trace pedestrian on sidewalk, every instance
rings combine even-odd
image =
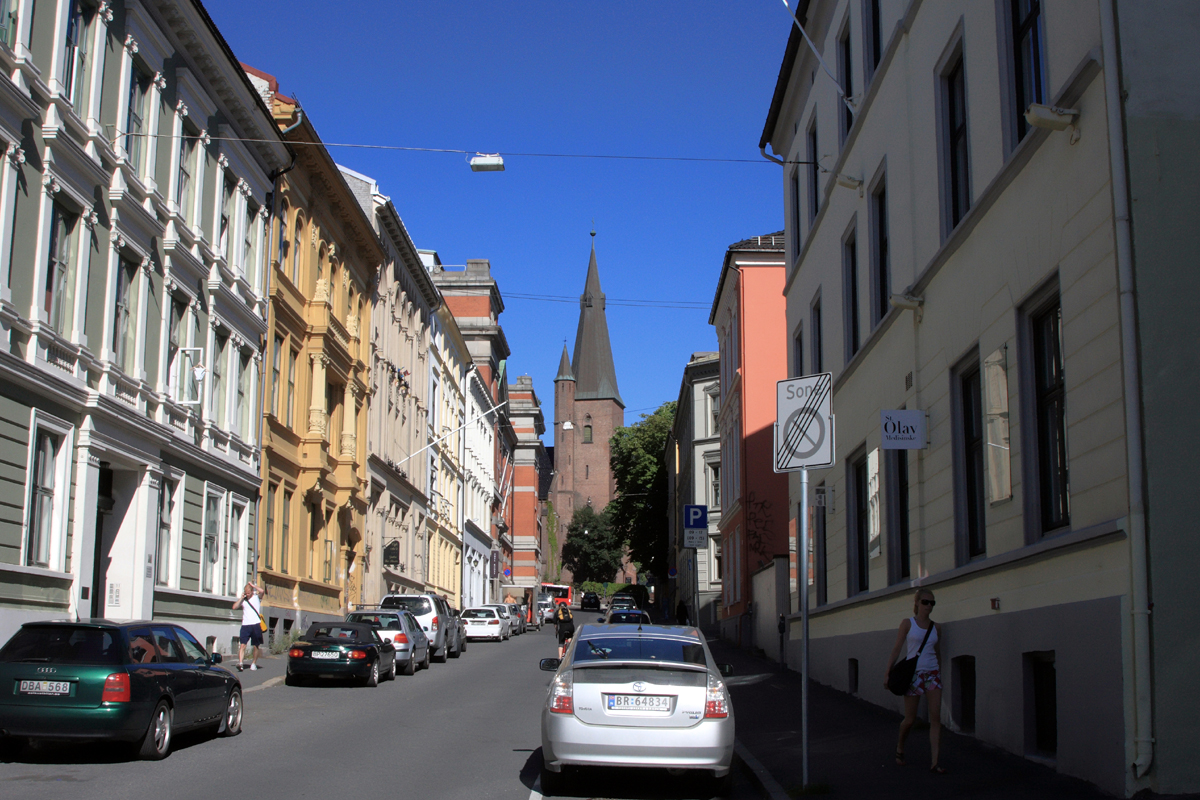
[[[921,696],[926,696],[930,728],[931,766],[930,771],[936,774],[946,774],[946,770],[939,765],[939,748],[940,744],[942,684],[940,677],[940,627],[929,618],[936,603],[933,592],[923,587],[914,594],[914,615],[902,621],[885,670],[884,685],[888,688],[888,677],[904,647],[907,659],[917,658],[916,669],[909,687],[904,697],[905,715],[900,725],[895,756],[896,765],[905,765],[905,740],[915,721]]]
[[[689,624],[689,618],[688,609],[683,600],[680,600],[676,610],[676,614],[677,624],[685,626]]]
[[[573,636],[575,628],[571,608],[565,603],[559,603],[555,612],[555,623],[558,642],[558,659],[562,658],[568,644]]]
[[[261,599],[267,592],[262,588],[249,581],[244,587],[242,595],[232,606],[233,610],[242,609],[242,622],[240,631],[237,670],[243,671],[246,646],[250,644],[252,648],[251,670],[258,670],[257,664],[263,639],[263,632],[267,626],[261,614]]]

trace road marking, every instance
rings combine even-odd
[[[753,777],[770,800],[789,800],[789,796],[769,772],[749,751],[740,740],[735,740],[735,752],[751,772]]]
[[[544,796],[540,792],[541,785],[540,780],[540,775],[534,779],[535,781],[531,789],[531,793],[529,796],[529,800],[544,800]]]
[[[242,690],[244,694],[276,686],[284,682],[285,678],[282,676],[266,680],[263,684]]]

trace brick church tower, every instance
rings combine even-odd
[[[589,504],[599,513],[615,495],[615,482],[609,463],[609,441],[615,429],[624,425],[624,403],[619,393],[605,311],[605,296],[601,287],[593,242],[584,290],[580,298],[580,314],[572,357],[564,346],[555,382],[553,466],[555,473],[550,495],[558,518],[558,539],[559,557],[569,523],[576,509]]]

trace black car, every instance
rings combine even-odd
[[[209,727],[224,735],[235,735],[241,731],[243,705],[240,679],[219,665],[221,654],[211,654],[184,628],[164,622],[115,622],[103,619],[75,621],[25,623],[0,651],[0,685],[8,688],[0,694],[0,745],[12,758],[28,740],[106,740],[131,743],[134,756],[158,760],[168,755],[174,735],[185,730]]]
[[[393,680],[396,674],[395,649],[393,644],[380,636],[375,627],[369,624],[352,622],[313,623],[301,639],[296,641],[290,649],[286,678],[287,685],[296,685],[309,679],[355,679],[365,686],[374,687],[382,680]]]
[[[600,610],[600,599],[597,593],[593,592],[584,592],[582,596],[580,608],[583,610]]]

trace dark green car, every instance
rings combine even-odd
[[[106,740],[131,743],[135,756],[159,760],[169,753],[174,733],[209,726],[224,736],[239,734],[242,720],[242,687],[237,677],[219,666],[220,654],[209,654],[189,632],[179,626],[158,622],[119,622],[95,620],[26,623],[0,651],[0,742],[6,758],[15,757],[27,740]]]

